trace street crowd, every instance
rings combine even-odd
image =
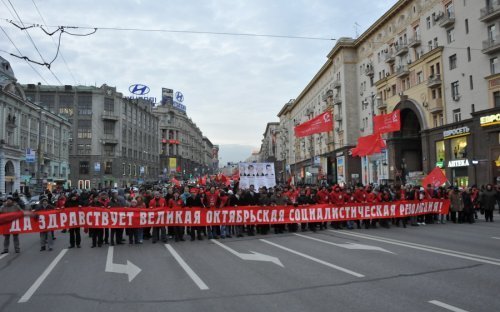
[[[241,206],[299,206],[315,204],[379,203],[403,200],[421,200],[434,198],[450,200],[450,209],[447,215],[432,214],[402,218],[303,223],[226,226],[194,226],[190,227],[178,226],[143,228],[112,229],[94,228],[70,228],[61,232],[69,234],[69,248],[82,248],[82,238],[86,233],[91,239],[91,248],[100,247],[105,245],[142,244],[146,241],[167,243],[170,238],[178,242],[186,240],[221,239],[246,236],[266,235],[272,232],[279,234],[288,232],[325,230],[329,227],[340,230],[397,226],[420,226],[430,224],[443,224],[449,221],[455,223],[475,223],[483,214],[486,222],[493,222],[493,211],[498,208],[500,200],[500,189],[490,184],[479,187],[473,186],[465,189],[457,187],[439,188],[415,186],[382,186],[362,185],[347,187],[337,185],[329,186],[309,185],[297,186],[283,185],[270,188],[263,187],[257,190],[251,185],[249,189],[230,188],[224,184],[214,183],[206,186],[173,185],[166,187],[157,186],[100,190],[59,190],[52,192],[46,190],[40,198],[40,203],[31,208],[34,218],[38,211],[42,211],[75,207],[99,207],[112,209],[116,207],[148,208],[197,208],[216,209],[226,207],[237,209]],[[23,203],[16,194],[6,196],[0,208],[0,213],[24,211]],[[40,232],[40,251],[51,251],[56,237],[54,231]],[[10,240],[12,235],[15,253],[20,253],[19,234],[4,235],[3,253],[9,253]]]

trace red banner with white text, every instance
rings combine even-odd
[[[171,226],[203,226],[257,224],[274,224],[316,222],[356,220],[406,217],[427,214],[447,214],[449,209],[449,200],[428,199],[421,201],[401,201],[371,204],[346,204],[341,206],[325,204],[298,206],[274,206],[258,207],[254,206],[232,207],[217,209],[194,208],[162,209],[112,208],[113,209],[85,207],[38,212],[34,215],[24,215],[20,212],[17,219],[13,220],[12,214],[0,214],[0,234],[40,232],[79,227],[94,228],[129,228]]]
[[[317,133],[332,131],[333,129],[333,120],[331,111],[327,111],[299,125],[294,128],[295,136],[298,137],[303,137],[311,135]]]
[[[400,131],[401,124],[400,115],[400,110],[396,110],[391,113],[386,114],[382,115],[378,115],[373,117],[374,128],[373,132],[382,134],[391,132]]]

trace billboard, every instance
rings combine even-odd
[[[276,181],[274,163],[239,163],[239,172],[240,182],[239,187],[243,189],[248,189],[250,185],[254,185],[256,190],[264,186],[267,188],[273,187],[276,185]]]

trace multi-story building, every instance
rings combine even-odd
[[[275,175],[280,182],[283,181],[284,178],[282,161],[277,161],[277,152],[278,144],[277,140],[280,124],[279,122],[269,122],[266,127],[264,132],[262,141],[259,153],[259,162],[270,162],[274,163],[275,171]]]
[[[152,111],[159,120],[159,136],[161,146],[160,151],[160,166],[165,180],[171,173],[186,179],[214,172],[214,161],[218,156],[218,147],[213,145],[207,138],[203,136],[202,132],[187,114],[184,106],[175,106],[171,103],[167,101],[155,107]],[[217,151],[213,152],[216,147]]]
[[[69,136],[71,125],[64,117],[59,116],[39,105],[33,103],[16,79],[13,71],[8,61],[0,57],[0,189],[1,193],[34,191],[38,192],[46,188],[50,189],[56,185],[67,187],[69,168]]]
[[[400,183],[418,183],[422,177],[436,166],[442,167],[450,182],[457,185],[492,182],[500,183],[500,78],[498,60],[500,49],[499,33],[500,5],[499,1],[400,0],[362,34],[356,39],[340,38],[329,54],[326,62],[296,99],[286,104],[277,115],[280,119],[279,157],[297,178],[305,178],[315,165],[314,157],[320,155],[319,168],[326,171],[329,182],[342,183],[383,183],[389,181]],[[400,109],[401,117],[401,131],[384,134],[388,146],[381,153],[361,158],[351,156],[350,149],[355,146],[358,137],[373,134],[373,116],[389,113]],[[334,117],[334,131],[298,139],[293,136],[293,127],[326,110],[332,108]]]
[[[148,101],[137,99],[125,99],[115,88],[104,85],[100,87],[84,86],[54,86],[29,84],[23,86],[26,97],[53,113],[63,116],[71,122],[71,129],[66,132],[70,137],[69,151],[71,172],[69,179],[71,186],[81,188],[123,187],[144,182],[151,182],[159,180],[159,156],[158,119],[152,112],[152,104]]]

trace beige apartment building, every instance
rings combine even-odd
[[[442,168],[451,183],[461,186],[500,182],[500,67],[497,62],[500,49],[500,35],[498,31],[500,16],[500,5],[499,1],[447,0],[400,0],[362,34],[357,38],[340,38],[327,57],[327,61],[297,97],[285,104],[278,114],[280,126],[277,130],[277,160],[282,161],[286,174],[294,174],[297,181],[312,183],[323,180],[333,183],[416,183],[431,170],[437,166]],[[373,134],[373,116],[395,111],[401,111],[401,131],[383,135],[388,147],[380,153],[363,158],[351,156],[350,151],[356,144],[358,137]],[[327,110],[332,109],[334,116],[334,131],[297,139],[293,133],[293,127]]]

